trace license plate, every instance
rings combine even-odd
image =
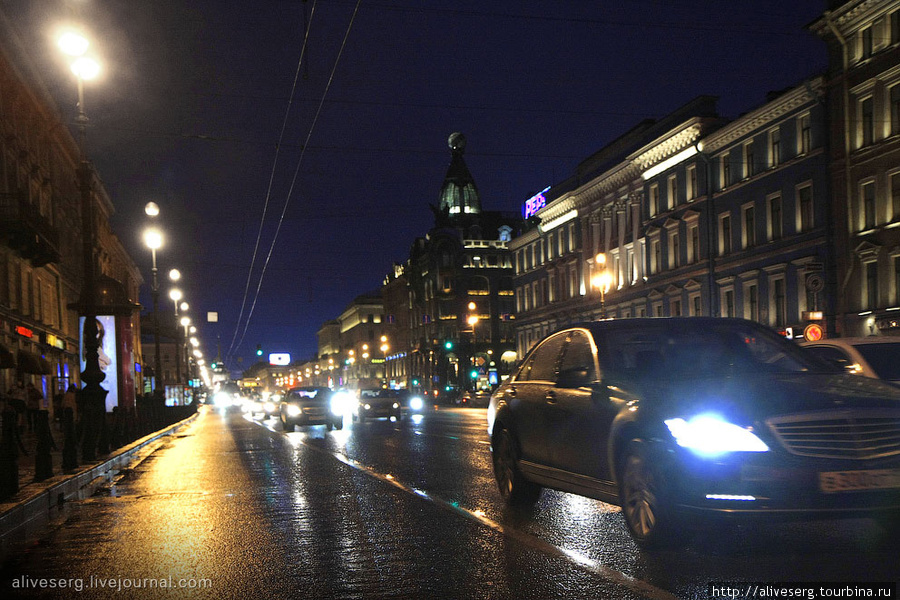
[[[823,492],[830,493],[849,491],[872,490],[900,488],[900,469],[882,469],[876,470],[839,471],[831,472],[819,472],[820,487]]]

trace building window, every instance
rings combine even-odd
[[[651,273],[657,273],[660,269],[662,264],[661,255],[661,244],[659,239],[653,239],[651,243],[652,252],[651,255]]]
[[[811,118],[809,114],[799,116],[798,123],[798,154],[801,155],[807,154],[811,148]]]
[[[890,114],[891,126],[890,131],[891,135],[896,135],[900,134],[900,85],[891,86],[889,93]]]
[[[861,45],[861,59],[864,60],[872,56],[873,50],[873,27],[869,26],[860,31]]]
[[[724,292],[723,305],[724,316],[731,318],[735,317],[735,295],[733,289],[729,289]]]
[[[890,14],[890,44],[897,44],[900,40],[900,11],[895,11]]]
[[[874,119],[874,101],[871,96],[861,100],[860,105],[861,142],[860,147],[870,146],[874,141],[875,122]]]
[[[751,284],[746,287],[747,311],[746,318],[757,322],[759,319],[758,286],[755,284]]]
[[[732,230],[730,220],[730,215],[726,214],[720,217],[719,229],[720,239],[719,245],[720,255],[726,255],[732,253]]]
[[[690,242],[688,250],[689,251],[688,262],[691,263],[697,262],[700,258],[699,226],[695,224],[689,227],[689,238]]]
[[[674,299],[670,301],[670,315],[674,317],[678,317],[682,315],[681,300],[679,299]]]
[[[702,316],[702,301],[701,296],[699,293],[691,296],[690,300],[691,304],[691,316]]]
[[[745,178],[752,177],[755,173],[755,157],[753,143],[749,142],[743,146],[744,158],[744,174]]]
[[[649,190],[650,208],[650,217],[655,216],[661,212],[660,207],[660,196],[658,184],[655,183],[650,186]]]
[[[667,202],[667,208],[671,209],[678,205],[677,196],[677,175],[673,175],[668,178],[667,183],[667,189],[668,193]]]
[[[775,326],[780,329],[786,326],[787,322],[787,312],[785,288],[785,283],[784,279],[777,279],[773,281],[773,304],[775,315]]]
[[[697,198],[699,192],[698,187],[697,171],[696,164],[687,165],[686,174],[687,174],[686,183],[687,186],[686,195],[689,202]]]
[[[769,199],[769,212],[771,239],[773,240],[780,240],[783,236],[783,225],[782,202],[781,196],[779,194],[778,196],[774,196]]]
[[[865,291],[866,297],[866,305],[864,308],[871,310],[878,308],[878,284],[877,261],[873,261],[871,262],[865,263],[865,269],[866,287]]]
[[[753,248],[756,244],[756,235],[755,208],[752,206],[748,206],[744,208],[743,215],[743,222],[744,228],[743,232],[744,248]]]
[[[891,204],[892,212],[892,220],[896,221],[900,220],[900,172],[890,175]]]
[[[669,268],[677,268],[681,266],[680,259],[680,247],[679,249],[680,241],[678,231],[674,231],[669,233]]]
[[[720,189],[726,188],[731,182],[731,166],[728,153],[721,155],[720,160],[721,174],[721,178]]]
[[[868,230],[874,228],[876,224],[876,209],[875,186],[874,182],[870,181],[865,183],[861,186],[861,196],[864,213],[864,218],[863,229]]]
[[[770,161],[770,167],[777,167],[781,162],[780,137],[780,130],[778,129],[771,130],[769,135]]]
[[[811,186],[804,186],[797,189],[798,219],[798,231],[803,232],[812,229],[814,225],[813,214],[813,209],[812,190]]]
[[[900,304],[900,256],[894,256],[894,305]]]

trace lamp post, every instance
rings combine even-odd
[[[158,402],[160,399],[161,364],[160,341],[160,323],[158,306],[159,300],[159,293],[158,272],[156,260],[156,250],[162,246],[163,238],[161,232],[155,228],[145,230],[144,240],[151,252],[151,271],[152,275],[151,288],[151,294],[153,306],[154,324],[155,363],[154,368],[155,381],[154,391]],[[145,206],[145,211],[148,216],[153,217],[159,215],[159,208],[155,203],[151,202]]]
[[[174,288],[169,291],[169,296],[174,302],[175,312],[174,310],[176,324],[174,328],[175,345],[176,381],[180,388],[181,382],[181,362],[180,358],[181,354],[180,341],[180,330],[178,327],[179,303],[183,296],[181,289]],[[178,393],[179,400],[182,394]]]
[[[100,384],[106,377],[99,364],[99,330],[97,322],[97,275],[96,234],[93,215],[93,183],[94,177],[92,165],[87,159],[85,150],[87,118],[84,99],[84,81],[95,78],[99,73],[99,63],[86,56],[90,41],[79,34],[69,31],[60,36],[57,41],[62,52],[74,59],[70,66],[76,78],[78,95],[76,124],[79,132],[79,142],[83,156],[77,172],[81,204],[83,281],[79,307],[84,319],[82,334],[84,369],[81,374],[84,415],[84,430],[82,440],[82,460],[89,463],[95,460],[105,412],[105,399],[107,392]]]
[[[595,258],[595,265],[601,266],[599,272],[592,280],[593,286],[597,288],[600,292],[601,299],[600,308],[600,319],[606,319],[607,317],[605,302],[605,296],[612,284],[612,275],[607,268],[607,258],[605,253],[598,253]]]

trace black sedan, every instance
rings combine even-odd
[[[397,421],[402,419],[402,404],[404,400],[404,393],[399,390],[383,388],[385,389],[361,389],[358,393],[358,402],[356,416],[361,422],[371,418],[386,418]]]
[[[342,393],[334,391],[326,387],[298,387],[288,390],[282,397],[279,409],[281,422],[285,431],[293,431],[297,425],[317,425],[324,424],[327,430],[342,429],[345,408]]]
[[[845,374],[759,324],[743,320],[694,317],[590,322],[551,334],[535,346],[515,373],[493,395],[487,416],[495,475],[502,496],[508,503],[534,503],[544,486],[619,504],[631,533],[639,544],[648,547],[676,541],[692,515],[815,517],[873,516],[894,533],[900,516],[900,394],[896,388],[879,381]]]

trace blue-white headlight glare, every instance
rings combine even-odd
[[[765,452],[770,449],[761,439],[748,429],[728,422],[716,416],[708,415],[702,415],[686,420],[680,417],[664,421],[679,446],[689,449],[702,456],[712,456],[732,452]]]
[[[424,409],[424,402],[422,398],[417,396],[413,396],[415,397],[410,398],[409,405],[411,410],[418,411]]]
[[[330,410],[333,415],[340,416],[344,415],[347,413],[353,399],[353,398],[348,392],[337,392],[332,395],[330,402]]]

